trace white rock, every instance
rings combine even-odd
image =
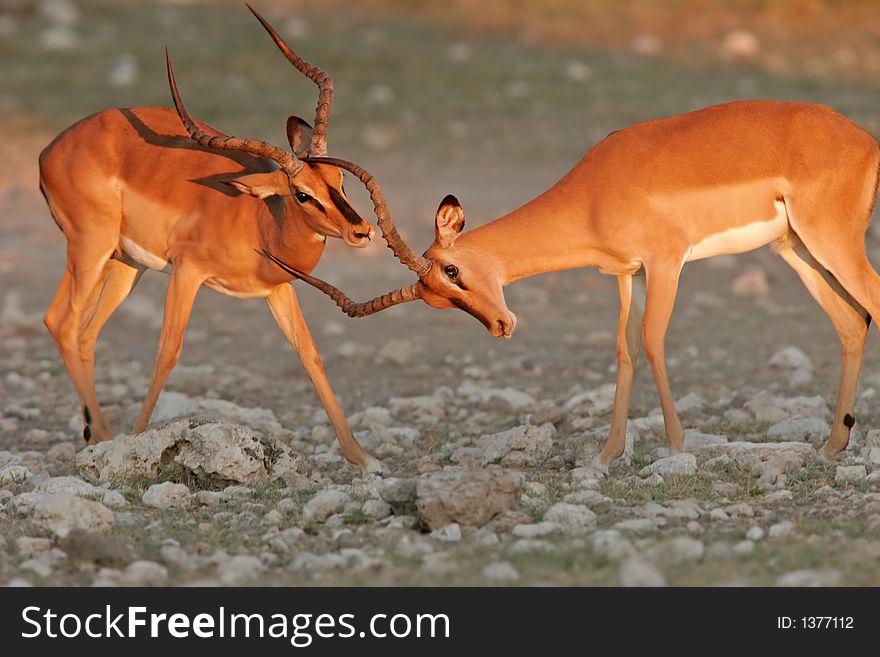
[[[785,573],[777,579],[776,585],[782,587],[829,587],[839,585],[842,574],[836,570],[829,570],[823,571],[803,569]]]
[[[572,504],[560,502],[551,506],[545,513],[543,519],[546,522],[554,523],[559,526],[564,533],[571,534],[582,534],[595,527],[596,523],[596,514],[584,505]]]
[[[768,533],[768,538],[775,539],[788,537],[794,534],[795,526],[791,521],[784,521],[775,524],[770,527]]]
[[[702,409],[705,404],[704,398],[698,393],[693,392],[686,395],[675,402],[676,411],[680,414],[685,415],[693,411],[698,411]]]
[[[639,476],[645,477],[655,473],[664,476],[671,476],[692,475],[697,472],[697,465],[696,458],[693,454],[687,453],[680,453],[659,459],[639,471]]]
[[[841,465],[836,468],[835,481],[838,483],[852,483],[866,480],[867,472],[865,465],[859,465],[845,466]]]
[[[482,572],[483,577],[494,582],[512,582],[518,580],[520,576],[518,572],[513,565],[506,561],[491,563],[485,567]]]
[[[612,560],[616,561],[627,558],[634,555],[635,551],[630,541],[622,535],[620,531],[611,529],[596,531],[592,536],[592,547],[596,555]]]
[[[559,530],[559,526],[555,522],[544,521],[530,524],[518,524],[514,526],[511,533],[516,537],[521,538],[539,538],[547,535]]]
[[[251,583],[264,572],[265,566],[259,558],[249,555],[236,555],[223,563],[220,569],[220,580],[223,585],[230,586],[240,586],[246,583]]]
[[[621,564],[619,576],[621,585],[627,587],[661,587],[666,586],[666,580],[662,573],[652,564],[638,556],[634,556],[627,559]]]
[[[183,508],[189,505],[191,498],[191,494],[189,489],[185,484],[174,483],[170,481],[151,485],[144,493],[142,497],[142,502],[148,506],[161,509],[176,508]]]
[[[456,523],[450,523],[431,532],[430,537],[443,542],[458,542],[462,539],[462,534],[460,525]]]
[[[364,502],[362,509],[364,515],[375,520],[381,520],[390,516],[392,512],[391,506],[383,500],[377,499],[371,499]]]
[[[703,448],[708,445],[723,444],[729,441],[724,435],[708,434],[691,429],[685,430],[684,448],[689,451]]]
[[[31,473],[26,466],[18,464],[11,464],[0,469],[0,484],[21,483],[29,477]]]
[[[174,471],[182,469],[197,480],[209,483],[247,483],[269,479],[280,479],[293,486],[299,485],[307,478],[303,473],[311,468],[306,460],[292,453],[286,446],[245,426],[201,418],[178,420],[135,436],[122,436],[87,447],[77,455],[77,469],[87,479],[109,482],[138,480],[144,477],[156,478],[167,469]]]
[[[752,541],[758,541],[764,538],[765,534],[764,530],[758,525],[754,525],[749,528],[746,534],[746,538]]]
[[[34,506],[34,521],[38,526],[50,530],[56,535],[62,538],[75,528],[94,532],[108,532],[112,527],[114,520],[114,513],[101,503],[79,497],[58,493],[60,494],[40,494]]]
[[[162,423],[180,417],[197,414],[199,410],[199,405],[197,401],[180,392],[169,390],[163,390],[160,394],[151,417],[151,422],[156,423]]]
[[[830,433],[830,427],[825,420],[815,417],[794,417],[782,421],[770,427],[766,432],[769,439],[784,441],[803,441],[812,440],[817,442],[826,438]]]
[[[611,410],[613,406],[616,385],[612,383],[607,383],[593,390],[582,393],[571,398],[563,405],[563,410],[567,412],[574,412],[578,414],[589,416],[603,414]]]
[[[503,432],[483,436],[478,440],[477,445],[482,451],[481,461],[483,465],[495,463],[510,467],[524,467],[535,466],[547,459],[553,446],[554,425],[548,423],[538,426],[522,425]]]
[[[751,555],[754,552],[755,546],[754,542],[751,540],[745,539],[747,540],[740,541],[733,545],[732,550],[735,555],[743,557]]]
[[[128,586],[162,586],[167,584],[168,580],[168,572],[166,568],[160,564],[152,561],[142,560],[138,560],[129,564],[122,576],[122,583]]]
[[[499,399],[507,403],[514,410],[518,410],[535,403],[535,399],[529,395],[510,387],[500,388],[485,387],[472,381],[467,380],[459,386],[456,393],[471,400],[486,403],[493,399]]]
[[[705,547],[702,541],[686,537],[677,537],[663,543],[662,548],[667,554],[669,559],[678,562],[696,562],[701,560],[705,553]]]
[[[332,489],[326,489],[319,492],[303,506],[303,516],[306,521],[317,522],[325,522],[331,515],[342,512],[345,506],[351,499],[348,495],[340,491]]]

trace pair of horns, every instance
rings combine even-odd
[[[295,155],[260,139],[234,137],[223,134],[209,134],[202,130],[192,117],[188,113],[177,89],[169,52],[166,47],[166,59],[169,83],[175,107],[184,126],[194,141],[203,146],[220,150],[235,150],[271,159],[280,165],[283,170],[292,176],[297,174],[303,166],[302,160]],[[309,154],[320,157],[327,154],[327,130],[333,95],[333,82],[328,74],[304,60],[291,48],[259,13],[248,4],[248,8],[262,25],[281,52],[291,64],[318,86],[319,94]],[[287,130],[293,149],[298,144],[301,127],[305,122],[292,116],[288,121]]]

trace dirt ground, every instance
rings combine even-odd
[[[675,585],[880,584],[880,484],[876,477],[844,481],[837,466],[860,466],[868,432],[879,428],[880,350],[873,333],[866,350],[852,447],[835,463],[805,462],[774,483],[736,465],[713,471],[701,457],[698,473],[652,480],[637,473],[662,455],[663,429],[644,421],[630,463],[616,463],[607,479],[583,488],[572,475],[579,448],[609,421],[608,409],[557,416],[552,451],[540,463],[523,467],[526,483],[519,515],[488,529],[463,528],[460,540],[445,539],[349,508],[336,526],[305,522],[301,509],[316,490],[259,489],[243,501],[230,495],[222,517],[206,506],[161,513],[140,501],[151,481],[121,489],[128,503],[109,534],[130,556],[108,566],[60,545],[8,500],[35,488],[25,479],[0,483],[0,582],[45,584],[134,583],[582,584],[665,583]],[[282,8],[269,13],[302,52],[334,74],[338,92],[329,136],[331,153],[362,162],[380,179],[397,221],[414,246],[429,244],[435,205],[448,192],[459,196],[472,227],[525,203],[565,173],[586,149],[610,131],[633,123],[739,97],[814,100],[829,104],[876,132],[880,129],[880,88],[873,79],[779,73],[751,63],[707,62],[574,45],[523,42],[504,32],[465,33],[414,15],[380,11],[344,17],[310,6],[297,13]],[[77,476],[72,453],[82,448],[78,403],[42,319],[65,265],[65,243],[37,190],[36,159],[41,148],[69,122],[110,105],[167,104],[161,46],[169,43],[191,112],[229,132],[280,139],[288,112],[310,113],[314,91],[289,71],[246,11],[174,4],[109,6],[100,3],[79,8],[73,21],[34,9],[0,15],[0,56],[11,75],[0,84],[0,341],[0,451],[0,465],[26,462],[34,483],[46,476]],[[399,398],[452,390],[443,419],[430,425],[396,412],[391,425],[417,429],[417,439],[388,448],[367,437],[387,467],[386,477],[408,478],[455,462],[455,448],[519,425],[543,409],[562,409],[573,396],[615,382],[616,282],[591,270],[548,274],[512,285],[506,296],[520,323],[512,341],[496,341],[471,317],[414,303],[363,320],[348,320],[316,290],[295,286],[335,391],[360,436],[370,432],[363,413]],[[675,397],[690,399],[681,415],[685,427],[737,441],[771,442],[770,421],[748,403],[763,392],[773,398],[822,397],[812,416],[828,421],[836,396],[840,349],[830,323],[783,261],[764,250],[687,265],[667,339],[668,364]],[[262,300],[237,300],[204,289],[196,302],[180,363],[165,387],[195,400],[221,398],[246,409],[267,408],[319,465],[321,489],[337,487],[360,504],[370,483],[338,458],[310,384]],[[166,276],[150,271],[106,327],[97,345],[98,396],[116,432],[130,429],[146,390],[158,337]],[[363,252],[331,242],[316,273],[360,299],[409,282],[410,278],[378,241]],[[522,538],[511,526],[541,521],[549,507],[566,499],[590,507],[597,521],[590,531]],[[287,551],[266,548],[264,514],[283,508],[280,528],[301,527],[304,539]],[[631,418],[656,416],[658,400],[645,362],[637,370]],[[524,406],[473,399],[464,386],[518,390],[533,399]],[[792,384],[792,372],[769,361],[786,347],[798,347],[810,364],[809,375]],[[251,555],[262,562],[250,575],[224,580],[226,558]],[[361,549],[369,565],[310,563],[300,555],[346,554]],[[142,580],[124,578],[134,559],[159,564],[166,574]],[[623,553],[604,552],[595,531],[614,531]],[[868,234],[870,258],[880,264],[880,241]],[[366,218],[369,206],[350,182],[349,190]],[[51,538],[39,551],[21,537]],[[819,444],[826,436],[800,435],[789,439]],[[187,558],[168,557],[168,545],[181,547]],[[74,46],[64,47],[64,29],[74,33]]]

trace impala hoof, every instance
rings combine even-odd
[[[366,461],[360,465],[363,474],[382,474],[386,469],[383,463],[372,457],[368,456]]]
[[[603,460],[601,456],[597,456],[591,463],[591,467],[596,470],[598,475],[602,477],[607,477],[609,473],[609,467],[610,463]]]
[[[826,443],[817,453],[817,461],[824,463],[831,463],[835,460],[835,456],[842,450],[838,450],[831,447]]]

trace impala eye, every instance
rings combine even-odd
[[[444,269],[444,271],[449,278],[454,281],[456,280],[459,274],[459,269],[454,265],[447,265]]]
[[[296,192],[295,195],[296,200],[300,203],[303,204],[313,199],[311,196],[303,192]]]

